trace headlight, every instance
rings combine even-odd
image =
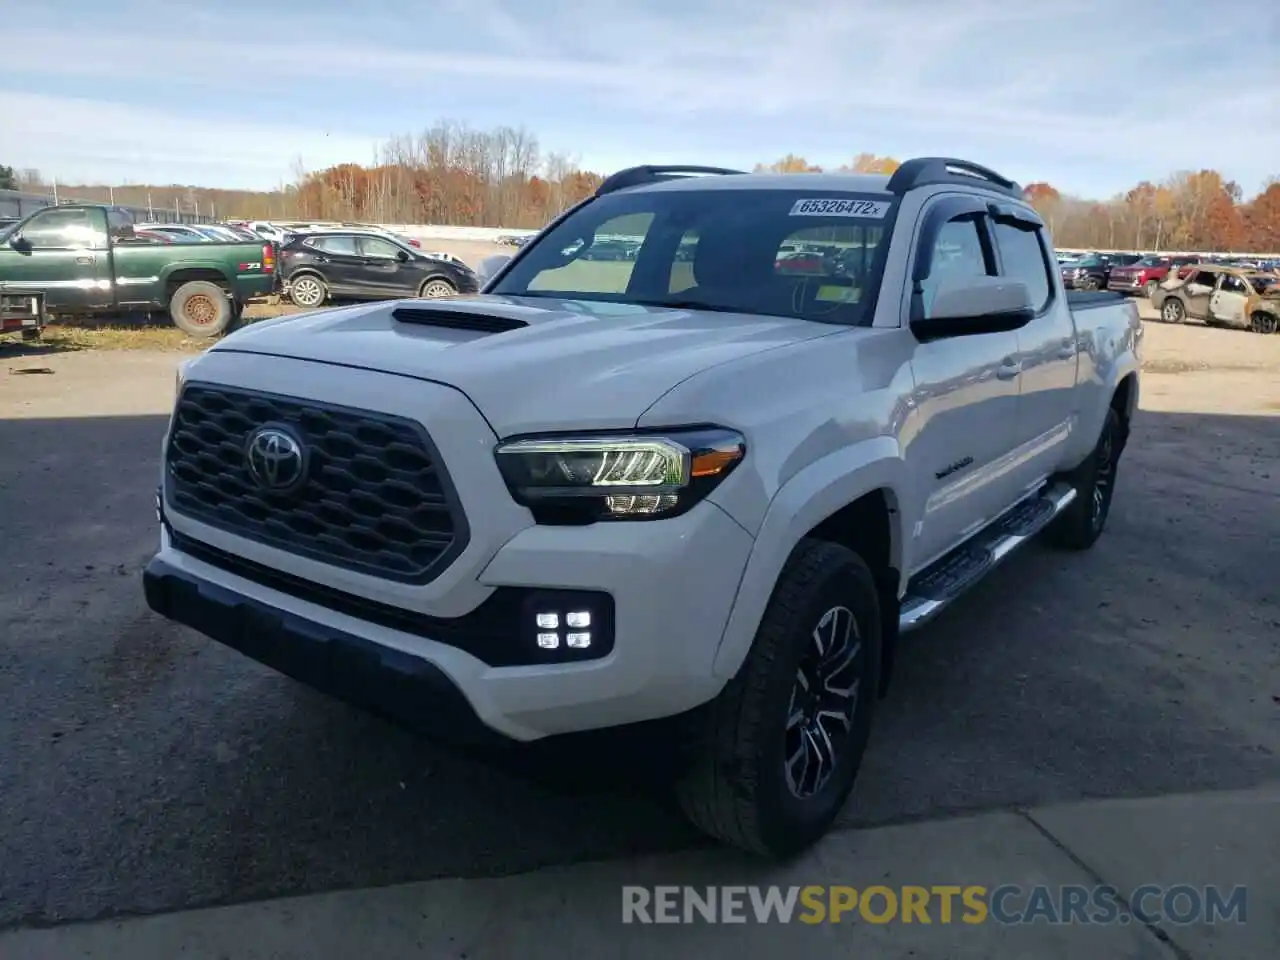
[[[498,466],[515,500],[533,511],[539,523],[579,524],[603,520],[633,520],[667,518],[684,512],[714,489],[741,461],[746,451],[742,435],[722,428],[706,427],[620,435],[531,438],[504,442],[495,451]]]

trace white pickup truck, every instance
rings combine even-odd
[[[1046,229],[1015,183],[968,161],[921,157],[888,176],[747,174],[714,168],[645,166],[619,172],[497,268],[482,295],[370,304],[260,322],[231,335],[180,371],[157,502],[162,544],[143,577],[149,606],[308,684],[457,741],[534,741],[618,728],[655,730],[677,764],[677,790],[691,819],[722,841],[775,857],[801,850],[828,829],[851,791],[902,633],[922,625],[1040,530],[1066,549],[1090,548],[1104,527],[1137,398],[1142,329],[1135,306],[1116,293],[1066,294]],[[634,237],[637,252],[624,260],[589,256],[595,237]]]

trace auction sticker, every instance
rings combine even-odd
[[[885,218],[891,202],[835,198],[825,199],[799,199],[793,206],[790,212],[790,216],[829,216],[880,219]]]

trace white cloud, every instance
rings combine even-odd
[[[42,7],[7,24],[3,77],[154,79],[158,61],[168,79],[219,93],[227,107],[193,116],[147,114],[143,107],[103,106],[1,93],[5,123],[43,109],[44,138],[31,141],[32,166],[91,163],[101,137],[110,139],[110,163],[173,164],[173,169],[242,170],[241,179],[283,175],[298,152],[314,167],[335,159],[368,160],[370,139],[381,133],[419,128],[439,114],[466,119],[470,107],[507,104],[512,125],[589,128],[592,142],[547,144],[624,162],[656,159],[632,145],[637,127],[664,132],[644,140],[643,150],[679,154],[681,141],[698,144],[693,160],[712,161],[717,135],[725,152],[764,160],[793,150],[813,156],[841,139],[845,156],[863,150],[901,154],[912,144],[963,145],[981,160],[1029,177],[1079,176],[1110,189],[1184,168],[1216,167],[1253,189],[1280,155],[1280,137],[1271,121],[1277,80],[1273,0],[1239,0],[1229,18],[1202,17],[1203,7],[1188,0],[1133,0],[1121,9],[1100,0],[1038,5],[1010,0],[896,0],[895,4],[829,0],[780,7],[771,0],[690,0],[663,10],[637,0],[542,0],[536,8],[498,0],[441,0],[431,5],[398,3],[394,21],[379,20],[378,8],[328,8],[318,0],[303,31],[270,4],[255,15],[254,33],[271,41],[224,40],[190,19],[219,14],[188,7],[117,38],[93,30],[71,36],[40,21]],[[350,108],[333,117],[328,133],[250,123],[240,97],[267,86],[279,103],[362,89],[387,130],[370,131],[371,116]],[[1253,20],[1265,55],[1236,55],[1243,26]],[[145,47],[164,52],[159,61],[119,54]],[[122,131],[150,129],[146,148]],[[80,125],[76,136],[56,134],[73,116]]]

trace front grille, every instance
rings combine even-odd
[[[183,390],[176,407],[166,454],[166,498],[173,511],[233,534],[315,560],[370,575],[408,583],[425,583],[437,576],[465,548],[469,531],[451,482],[428,434],[415,422],[394,416],[254,391],[189,383]],[[290,492],[273,492],[260,485],[248,469],[246,446],[253,432],[266,425],[283,426],[297,436],[307,453],[306,476]]]

